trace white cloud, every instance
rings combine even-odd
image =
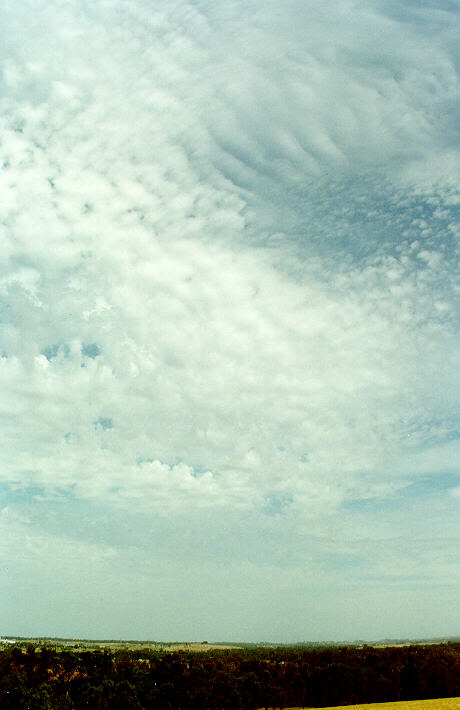
[[[0,296],[3,309],[0,348],[2,481],[42,498],[64,496],[68,514],[81,502],[100,505],[94,526],[102,531],[103,510],[138,518],[134,547],[139,546],[150,516],[171,517],[179,530],[195,529],[198,547],[205,538],[194,512],[229,536],[238,536],[243,515],[251,515],[250,535],[262,540],[269,518],[283,539],[284,557],[303,566],[295,536],[329,535],[334,515],[338,529],[348,529],[341,508],[357,500],[395,500],[414,479],[444,472],[458,429],[458,272],[455,259],[459,191],[454,110],[459,91],[452,28],[459,18],[453,10],[408,9],[402,18],[392,3],[336,4],[334,18],[325,3],[288,1],[281,14],[275,3],[156,3],[108,1],[94,5],[21,2],[4,4],[3,92],[0,106],[1,263]],[[34,520],[35,533],[52,523],[48,520]],[[320,544],[311,558],[321,558]]]

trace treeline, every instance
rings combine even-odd
[[[0,709],[5,710],[188,710],[255,710],[259,708],[311,707],[460,696],[460,643],[434,645],[383,648],[351,647],[311,649],[295,648],[263,648],[199,652],[162,652],[151,649],[110,651],[71,651],[40,646],[10,647],[0,651]]]

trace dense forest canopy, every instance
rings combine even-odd
[[[218,650],[196,653],[184,651],[167,652],[149,648],[130,650],[74,650],[35,644],[15,644],[0,650],[0,707],[4,710],[79,710],[83,708],[97,710],[254,710],[258,708],[315,707],[361,703],[460,696],[460,642],[443,644],[377,648],[369,646],[308,648],[298,647],[266,647]]]

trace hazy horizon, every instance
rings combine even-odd
[[[460,203],[459,96],[459,0],[336,0],[265,0],[4,0],[0,9],[0,630],[10,635],[109,638],[230,639],[279,642],[455,636],[460,633],[460,433],[458,211]]]
[[[48,641],[77,642],[91,644],[99,643],[106,644],[149,644],[159,646],[183,646],[188,647],[223,646],[227,645],[232,647],[243,646],[287,646],[292,647],[297,646],[348,645],[387,644],[396,646],[400,645],[404,646],[409,644],[420,645],[433,645],[454,642],[458,642],[459,636],[419,637],[384,638],[329,639],[309,640],[272,641],[268,640],[262,641],[244,641],[236,639],[210,639],[202,640],[198,638],[186,640],[176,639],[131,638],[117,637],[73,637],[51,636],[25,636],[6,634],[0,637],[0,643],[12,643],[26,641]]]

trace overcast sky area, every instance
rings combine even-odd
[[[460,430],[458,216],[460,202],[459,81],[460,2],[452,0],[2,0],[0,18],[0,635],[172,640],[295,641],[460,635]]]

